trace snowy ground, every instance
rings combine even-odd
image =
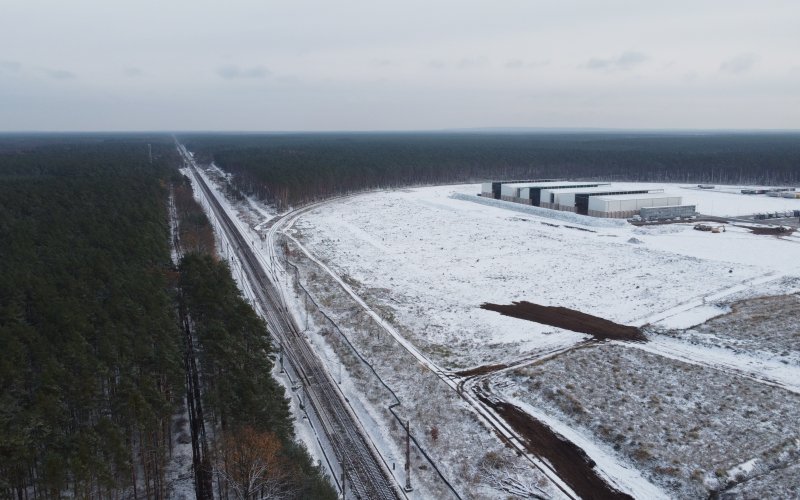
[[[633,348],[614,344],[571,351],[562,356],[598,356],[586,376],[603,383],[608,352],[631,373],[640,371],[653,379],[636,387],[641,391],[608,384],[594,395],[613,406],[627,390],[633,391],[629,399],[647,398],[662,391],[675,392],[687,376],[698,382],[689,399],[662,397],[659,415],[641,414],[647,406],[633,405],[625,417],[642,419],[640,426],[602,421],[580,422],[542,395],[544,389],[520,382],[520,372],[506,370],[506,397],[586,450],[606,477],[637,497],[702,495],[716,489],[744,488],[747,480],[767,472],[781,478],[780,471],[795,459],[796,446],[780,440],[783,422],[798,408],[797,330],[784,311],[796,307],[792,293],[800,291],[800,263],[796,258],[798,238],[753,235],[746,228],[729,226],[724,234],[694,231],[691,224],[637,227],[588,219],[564,213],[526,213],[473,202],[479,186],[448,186],[368,194],[324,204],[300,217],[288,232],[406,339],[438,365],[452,370],[517,362],[543,351],[559,351],[587,339],[584,335],[503,316],[477,308],[483,301],[504,304],[517,299],[572,308],[622,323],[646,326],[651,342]],[[800,201],[686,189],[679,186],[650,185],[680,194],[704,214],[735,216],[800,207]],[[762,295],[785,296],[772,309],[784,309],[780,319],[753,330],[759,322],[748,300]],[[698,404],[710,412],[715,407],[720,419],[701,419],[693,413]],[[760,453],[753,475],[735,468],[755,456]],[[753,437],[746,444],[727,437],[728,431]],[[687,450],[693,450],[690,463],[673,463]],[[542,365],[546,368],[561,363],[561,354]],[[617,434],[605,435],[603,429],[620,424]],[[563,383],[577,386],[583,383],[580,375]],[[575,404],[592,404],[591,396],[584,401],[573,395]],[[641,435],[652,435],[655,441],[642,444]],[[714,325],[713,334],[704,329],[707,320]],[[714,448],[705,447],[705,440],[717,442]],[[757,339],[753,332],[772,332]],[[756,321],[743,329],[751,315]],[[555,384],[545,382],[547,392]]]
[[[386,406],[395,400],[375,376],[385,380],[401,401],[396,413],[412,420],[412,432],[464,497],[498,497],[513,491],[510,484],[528,484],[551,496],[558,492],[524,460],[509,453],[454,392],[438,367],[454,370],[489,365],[522,364],[486,377],[502,394],[585,449],[609,480],[637,497],[696,495],[718,488],[740,495],[759,490],[758,476],[782,478],[795,467],[797,442],[778,442],[782,422],[795,410],[800,374],[791,320],[765,324],[764,333],[779,327],[789,329],[754,340],[741,328],[750,313],[748,299],[765,295],[779,296],[800,291],[799,237],[754,236],[745,228],[729,227],[727,233],[715,234],[693,231],[690,224],[636,227],[615,221],[588,220],[569,214],[531,214],[475,203],[472,197],[480,186],[462,185],[365,194],[328,202],[301,215],[287,231],[288,258],[301,268],[296,278],[312,293],[319,310],[306,313],[308,298],[286,278],[288,305],[302,326],[308,317],[308,335],[334,375],[343,368],[342,389],[388,462],[397,462],[402,454],[402,435]],[[611,343],[571,350],[588,336],[498,315],[478,308],[482,302],[508,303],[514,299],[568,307],[626,324],[645,325],[651,342],[634,347]],[[659,398],[659,415],[646,414],[647,406],[630,406],[627,418],[639,417],[640,427],[626,424],[617,434],[604,435],[601,426],[617,425],[602,418],[581,421],[547,396],[555,388],[579,385],[588,376],[598,388],[594,394],[570,393],[578,405],[613,404],[619,397],[646,398],[669,390],[673,395]],[[649,185],[679,194],[705,214],[734,216],[800,208],[800,201],[685,188],[675,185]],[[256,242],[275,214],[252,200],[230,204]],[[683,450],[672,442],[690,432],[717,443],[713,464],[698,444],[688,464],[671,463]],[[537,388],[529,374],[556,366],[585,355],[586,375],[571,381],[560,370]],[[443,486],[415,449],[417,495],[441,496]],[[709,411],[715,405],[721,416],[694,431],[672,416],[688,419],[698,403]],[[628,390],[604,380],[618,366],[648,374]],[[727,430],[747,434],[752,423],[759,449],[726,436]],[[485,464],[499,461],[517,474],[509,484]],[[673,396],[684,376],[696,381],[690,398]],[[658,451],[638,452],[644,434],[651,432]],[[318,311],[327,313],[342,330],[336,331]],[[554,353],[549,361],[527,365],[547,353]],[[376,371],[371,372],[359,356],[366,358]],[[752,412],[739,418],[737,410]]]
[[[800,325],[797,314],[786,314],[787,311],[800,311],[800,294],[763,297],[734,303],[727,314],[717,317],[706,323],[684,330],[663,332],[686,342],[704,346],[722,346],[734,353],[761,353],[762,357],[776,358],[780,363],[796,366],[800,365],[800,352],[797,348]]]
[[[447,498],[452,495],[433,469],[434,464],[439,467],[461,495],[470,498],[494,498],[510,488],[509,480],[528,485],[550,497],[558,495],[544,476],[530,466],[521,467],[515,454],[485,429],[468,406],[436,373],[418,364],[416,359],[403,344],[395,341],[375,318],[365,313],[352,297],[344,293],[332,277],[309,260],[290,240],[286,245],[288,261],[297,266],[295,304],[308,304],[306,311],[296,311],[300,326],[305,328],[310,341],[334,377],[340,379],[342,389],[365,427],[370,432],[401,485],[405,477],[402,471],[404,434],[396,419],[389,410],[390,405],[403,422],[410,421],[412,435],[433,461],[425,459],[416,446],[412,447],[414,468],[412,478],[420,498]],[[487,455],[510,466],[510,476],[495,477],[481,465]]]
[[[618,344],[606,344],[595,348],[575,350],[539,365],[514,371],[493,380],[495,388],[511,400],[518,399],[542,411],[551,418],[585,435],[594,436],[609,456],[634,465],[653,481],[680,498],[706,498],[712,490],[725,489],[756,475],[790,466],[800,458],[800,434],[795,425],[787,425],[800,411],[800,396],[746,379],[665,358]],[[750,461],[752,466],[745,470],[738,466]]]
[[[572,308],[630,325],[664,320],[664,326],[688,327],[725,312],[724,308],[706,304],[708,298],[722,299],[727,294],[759,294],[757,281],[777,280],[786,275],[800,275],[800,261],[795,257],[800,240],[752,235],[746,228],[730,227],[726,233],[716,234],[694,231],[691,224],[639,227],[599,227],[582,225],[579,218],[567,221],[529,215],[452,198],[451,193],[473,194],[479,187],[470,185],[418,189],[370,194],[330,203],[305,215],[295,225],[295,236],[363,295],[383,304],[411,340],[446,367],[459,368],[505,361],[553,340],[575,342],[583,336],[477,309],[482,302],[508,303],[516,299]],[[758,202],[770,204],[800,201],[686,190],[674,185],[665,190],[683,192],[707,212],[751,213],[759,211]]]

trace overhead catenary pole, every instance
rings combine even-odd
[[[303,296],[304,298],[304,303],[305,321],[305,325],[304,332],[308,331],[309,325],[309,312],[307,303],[308,293],[309,292],[305,292]]]
[[[405,491],[409,492],[413,490],[411,483],[410,476],[411,465],[410,464],[410,423],[408,420],[406,423],[406,455],[405,468],[406,476]]]

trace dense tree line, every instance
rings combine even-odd
[[[283,389],[271,375],[272,363],[268,356],[271,351],[266,326],[244,299],[232,278],[228,265],[208,255],[190,253],[182,259],[180,267],[180,285],[196,344],[205,424],[213,438],[209,447],[217,498],[336,498],[336,494],[318,467],[314,466],[304,448],[295,442],[291,416]]]
[[[369,189],[415,185],[547,177],[625,181],[791,184],[800,183],[800,134],[783,133],[673,134],[574,133],[518,133],[514,134],[444,133],[346,134],[315,134],[193,135],[184,138],[189,148],[197,153],[201,161],[213,161],[232,174],[235,185],[245,193],[255,195],[281,208],[299,205],[318,199]]]
[[[179,285],[182,315],[186,329],[187,369],[189,387],[196,383],[197,395],[188,394],[190,419],[193,427],[193,444],[196,448],[195,468],[200,489],[208,488],[208,496],[198,491],[198,499],[213,496],[224,498],[335,498],[336,494],[319,468],[314,466],[306,450],[295,442],[292,420],[283,388],[270,376],[273,365],[270,356],[272,349],[266,325],[243,298],[232,277],[229,267],[217,259],[211,225],[200,205],[195,201],[189,179],[181,175],[174,175],[172,186],[178,218],[179,245],[183,256],[179,269]]]
[[[168,491],[166,471],[172,451],[173,418],[181,411],[188,385],[187,348],[178,312],[183,304],[194,319],[203,387],[198,399],[207,407],[210,467],[218,473],[216,496],[232,498],[241,484],[254,495],[265,493],[311,498],[333,498],[335,494],[303,448],[295,443],[284,392],[270,376],[269,346],[264,325],[238,294],[227,267],[213,258],[214,240],[208,220],[193,199],[189,182],[173,169],[180,161],[169,137],[73,135],[69,136],[0,136],[0,410],[0,498],[164,498]],[[170,260],[168,193],[173,192],[183,250],[191,253],[177,270]],[[254,481],[234,472],[248,464],[257,472],[267,467],[271,473]]]
[[[179,173],[174,173],[171,185],[178,223],[177,243],[180,247],[181,253],[186,254],[193,253],[215,255],[215,242],[212,227],[202,207],[195,201],[191,182],[187,177]]]
[[[176,161],[169,140],[155,138],[73,139],[3,137],[0,141],[0,385],[0,493],[7,498],[58,498],[67,495],[84,498],[111,497],[136,486],[138,496],[157,496],[164,493],[164,464],[169,454],[171,417],[182,388],[179,335],[168,290],[169,253],[164,183],[165,166]],[[151,164],[148,142],[154,151]]]

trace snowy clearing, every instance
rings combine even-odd
[[[764,465],[758,470],[781,468],[795,462],[800,454],[797,426],[787,425],[800,410],[800,396],[720,372],[665,358],[619,344],[607,344],[591,349],[575,350],[539,365],[514,371],[494,381],[494,386],[510,399],[516,398],[547,413],[550,418],[593,436],[608,453],[639,468],[652,481],[681,498],[707,497],[711,491],[723,490],[732,486],[738,476],[745,480],[751,475],[739,465],[752,459]]]
[[[577,343],[583,336],[477,309],[483,301],[500,304],[523,299],[544,305],[567,307],[622,323],[637,324],[667,319],[663,326],[689,327],[725,311],[706,302],[717,294],[758,294],[758,281],[776,279],[787,274],[800,275],[800,263],[795,257],[796,243],[777,238],[754,235],[744,228],[731,228],[726,233],[712,234],[692,230],[692,224],[640,227],[627,225],[611,227],[582,226],[574,214],[553,212],[571,217],[569,222],[511,211],[452,198],[452,193],[473,194],[479,187],[470,185],[428,188],[369,194],[330,203],[299,218],[293,235],[362,295],[382,303],[391,310],[395,324],[420,348],[439,363],[452,369],[495,363],[535,348],[553,334]],[[702,205],[722,196],[740,197],[745,205],[758,201],[787,203],[795,200],[688,191]],[[742,207],[731,202],[730,206],[715,202],[715,212]]]
[[[773,336],[757,345],[743,345],[745,333],[725,333],[718,328],[701,342],[685,335],[715,321],[723,322],[738,310],[732,304],[761,296],[797,293],[800,274],[795,239],[752,234],[746,227],[731,227],[720,235],[692,230],[693,223],[637,227],[618,221],[606,221],[521,206],[509,210],[504,203],[473,198],[477,185],[423,188],[367,194],[326,203],[305,213],[286,231],[312,260],[362,306],[404,343],[436,366],[452,370],[497,370],[497,380],[489,372],[486,383],[500,383],[506,397],[587,451],[610,482],[637,497],[699,495],[735,487],[740,481],[724,478],[751,476],[734,467],[754,458],[740,455],[736,444],[722,439],[727,418],[735,425],[754,425],[765,432],[753,435],[765,457],[754,470],[787,466],[770,453],[793,456],[794,448],[779,442],[781,423],[794,408],[797,390],[798,368],[785,362],[795,359],[797,330]],[[687,373],[699,381],[690,402],[716,401],[732,409],[720,420],[703,420],[695,432],[707,439],[722,441],[714,450],[717,461],[711,464],[702,444],[681,445],[697,454],[693,468],[676,467],[671,451],[641,461],[633,448],[621,449],[597,427],[570,418],[541,396],[553,383],[532,390],[513,374],[559,364],[564,356],[596,356],[603,352],[626,353],[612,356],[620,364],[630,363],[630,370],[672,370],[664,381],[660,372],[646,388],[644,399],[677,382]],[[646,326],[650,342],[628,346],[613,343],[570,351],[570,346],[582,345],[588,336],[479,309],[483,302],[503,304],[526,300],[542,305],[566,307],[625,324]],[[737,216],[793,207],[798,201],[687,189],[668,185],[645,185],[678,192],[705,214]],[[660,402],[667,428],[673,413],[685,413],[684,403],[673,397]],[[760,423],[737,419],[735,409],[746,404],[760,411]],[[625,393],[625,389],[611,385],[595,395],[614,405]],[[626,439],[638,443],[649,430],[621,427]],[[549,361],[535,361],[538,352],[554,351]],[[769,407],[768,398],[786,399],[784,406]],[[724,387],[739,391],[733,400],[719,390]],[[586,370],[589,377],[601,381],[607,374]],[[734,339],[715,345],[715,336]],[[736,340],[739,350],[729,350]]]
[[[774,305],[774,316],[783,330],[753,340],[744,329],[751,299],[765,295],[782,297],[800,290],[800,264],[795,257],[799,239],[752,234],[746,227],[730,227],[721,235],[694,231],[690,223],[636,227],[621,221],[590,219],[563,212],[520,210],[474,198],[479,186],[461,185],[370,193],[326,202],[290,218],[279,259],[287,269],[274,268],[290,308],[332,373],[341,373],[343,391],[388,463],[396,463],[402,455],[403,433],[395,419],[410,419],[421,449],[413,447],[417,495],[447,496],[447,486],[430,467],[437,464],[463,497],[484,498],[533,492],[559,495],[552,478],[532,469],[534,457],[514,456],[453,390],[459,377],[446,371],[475,370],[478,378],[586,451],[608,482],[637,497],[706,495],[711,491],[746,492],[748,482],[766,473],[776,477],[796,459],[797,446],[779,440],[781,424],[796,407],[798,387],[797,327],[778,310],[791,302]],[[502,304],[523,300],[547,306],[566,307],[621,323],[645,327],[650,342],[642,344],[586,343],[588,336],[479,309],[483,302]],[[583,422],[550,396],[557,388],[580,384],[591,378],[595,393],[573,392],[569,404],[592,405],[598,397],[630,418],[647,407],[625,407],[624,399],[659,397],[657,416],[646,414],[640,427],[623,426],[610,438],[601,417]],[[708,215],[744,215],[794,207],[799,201],[682,188],[676,185],[644,185],[677,193]],[[266,230],[275,214],[252,200],[228,204],[255,242]],[[649,379],[627,389],[618,381],[609,360]],[[672,427],[675,414],[702,420],[686,444],[686,429]],[[678,390],[683,376],[696,382],[690,397],[665,397],[660,393]],[[747,445],[725,438],[726,429],[746,434],[750,424],[759,429]],[[704,411],[721,404],[720,419],[690,416],[699,403]],[[583,373],[555,368],[569,359],[585,359]],[[692,466],[674,464],[677,451],[691,455]],[[702,443],[716,439],[713,462]],[[647,432],[657,439],[637,454]],[[749,446],[762,456],[741,454],[737,446]],[[263,261],[269,262],[271,250],[260,248]],[[498,462],[513,474],[497,474]],[[430,412],[430,399],[437,401],[438,412]],[[734,413],[743,408],[751,412],[741,418]],[[431,463],[420,454],[423,448],[433,458]],[[649,448],[664,445],[663,454]],[[405,479],[398,466],[395,477]]]

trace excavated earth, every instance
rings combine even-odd
[[[525,301],[515,302],[510,305],[502,305],[487,303],[480,305],[482,309],[498,312],[503,315],[517,318],[557,327],[572,331],[589,334],[597,339],[604,340],[610,339],[628,341],[647,342],[646,338],[638,327],[619,324],[602,318],[564,307],[544,306]]]
[[[580,498],[595,499],[633,500],[633,497],[614,488],[604,481],[597,473],[594,462],[583,450],[519,408],[506,402],[493,400],[478,393],[478,397],[497,411],[515,430],[523,438],[525,446],[531,453],[543,458],[551,465],[558,475]]]

